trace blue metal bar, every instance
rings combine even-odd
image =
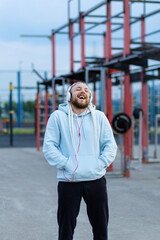
[[[45,82],[47,79],[47,71],[45,71],[44,74]]]
[[[20,91],[20,84],[21,86],[20,81],[20,76],[21,78],[20,73],[20,71],[18,71],[17,74],[17,83],[18,89],[17,90],[18,96],[17,111],[17,126],[20,127],[21,127],[21,99],[20,94],[21,96]]]

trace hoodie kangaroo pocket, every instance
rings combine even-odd
[[[98,158],[98,164],[99,168],[98,168],[100,171],[106,168],[106,167],[103,161]]]
[[[95,155],[81,155],[79,156],[78,157],[78,167],[75,173],[75,179],[95,179],[97,175],[102,169],[102,168],[98,159]]]
[[[65,178],[71,180],[71,181],[75,180],[80,181],[90,180],[94,179],[99,178],[105,173],[105,168],[104,163],[100,160],[94,155],[78,155],[76,160],[75,154],[74,156],[70,156],[66,165],[65,168],[64,175],[65,173]]]
[[[73,177],[75,172],[76,171],[78,167],[78,163],[75,157],[76,156],[70,156],[64,169],[65,177],[70,179],[71,181]]]

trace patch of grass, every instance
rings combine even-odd
[[[35,132],[34,128],[13,128],[13,134],[34,134]],[[1,134],[10,134],[10,129],[7,131],[5,128]]]
[[[34,134],[34,128],[14,128],[13,130],[13,134]]]

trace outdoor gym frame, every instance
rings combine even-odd
[[[55,103],[55,82],[60,78],[69,79],[70,84],[80,79],[87,82],[91,82],[95,85],[96,78],[94,76],[91,80],[87,78],[87,71],[93,72],[92,74],[99,72],[99,74],[102,73],[101,68],[104,71],[101,80],[105,90],[102,95],[105,109],[102,109],[106,114],[111,124],[112,120],[112,91],[113,79],[116,79],[115,84],[119,84],[119,76],[123,74],[124,96],[124,101],[123,110],[131,119],[132,115],[132,99],[131,82],[141,82],[142,86],[141,96],[142,100],[142,109],[144,113],[142,117],[142,162],[147,163],[147,96],[147,80],[160,79],[160,65],[154,66],[155,67],[150,66],[148,60],[151,59],[160,61],[160,48],[156,46],[160,44],[160,43],[152,42],[146,42],[145,37],[159,33],[160,29],[146,34],[145,27],[145,19],[156,15],[160,13],[160,8],[146,14],[146,4],[159,4],[159,1],[151,1],[123,0],[125,1],[117,0],[106,0],[99,3],[85,12],[81,12],[80,0],[78,0],[78,9],[79,13],[77,18],[71,19],[70,17],[70,0],[68,2],[68,22],[59,28],[52,30],[51,40],[52,44],[52,79],[44,82],[42,84],[46,85],[46,97],[48,85],[53,88],[53,103]],[[56,70],[55,65],[56,61],[55,57],[56,47],[56,40],[55,38],[57,34],[66,34],[69,36],[70,52],[70,73],[60,76],[56,76]],[[104,57],[99,58],[86,57],[85,50],[85,35],[98,36],[102,36],[104,44],[103,48],[104,50]],[[125,178],[130,176],[129,162],[131,158],[132,150],[132,129],[128,129],[130,130],[124,134],[124,160],[123,165]],[[74,71],[74,63],[76,62],[74,59],[74,39],[76,36],[80,36],[81,42],[81,60],[80,58],[81,68],[78,70]],[[115,48],[112,47],[114,38],[112,38],[112,33],[120,30],[123,30],[123,38],[115,38],[118,40],[123,40],[123,48],[119,47]],[[139,17],[131,16],[130,13],[130,9],[134,3],[143,4],[143,12]],[[131,39],[131,26],[137,22],[141,22],[141,36]],[[111,15],[111,7],[112,2],[121,2],[123,5],[123,11],[119,12],[114,15]],[[106,24],[106,32],[92,32],[90,31],[101,24]],[[94,14],[94,11],[104,6],[106,7],[106,16]],[[93,22],[85,21],[86,17],[98,18],[102,18],[102,21]],[[79,23],[79,32],[74,32],[73,28],[75,23]],[[158,70],[158,76],[148,74],[152,70]],[[94,105],[96,102],[96,91],[94,87],[93,101]],[[111,50],[123,50],[118,54],[113,54]],[[122,19],[123,23],[114,22],[114,19]],[[131,48],[133,44],[139,46],[135,48]],[[87,24],[91,24],[92,26],[84,28]],[[132,66],[137,66],[137,69],[132,69]],[[55,109],[56,104],[53,104],[53,111]],[[111,165],[109,171],[113,170]],[[46,107],[47,109],[47,96],[46,99]],[[87,61],[91,59],[93,61]]]

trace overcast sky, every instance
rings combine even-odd
[[[22,70],[31,69],[32,62],[38,70],[51,70],[51,43],[49,39],[45,38],[23,38],[19,36],[22,34],[34,34],[51,35],[51,30],[59,27],[64,24],[68,21],[67,5],[68,1],[66,0],[0,0],[0,50],[1,54],[0,65],[0,70],[9,70],[11,69],[18,70],[20,66]],[[56,47],[56,54],[58,51],[60,55],[65,53],[65,48],[68,44],[67,40],[68,40],[67,36],[65,37],[66,41],[60,39],[64,38],[57,36]],[[86,9],[94,5],[94,3],[100,2],[102,1],[91,0],[85,1],[81,0],[81,8]],[[71,4],[72,10],[72,17],[76,16],[78,11],[77,0],[73,0]],[[64,67],[57,66],[60,71]]]
[[[66,23],[68,18],[67,15],[67,0],[0,0],[0,61],[0,70],[7,70],[12,69],[17,70],[21,66],[22,69],[30,69],[33,62],[37,69],[51,70],[51,44],[49,39],[45,38],[21,38],[20,35],[23,34],[38,34],[51,35],[51,29],[56,28]],[[97,3],[101,2],[103,0],[81,0],[81,9],[84,10],[89,9]],[[59,39],[63,39],[62,35],[57,37],[56,45],[57,47],[57,52],[59,52],[59,47],[60,45],[63,55],[65,47],[68,45],[68,40],[67,36],[65,37],[66,41]],[[71,0],[71,17],[77,16],[78,10],[77,4],[78,0]],[[112,14],[121,11],[122,6],[123,5],[117,2],[112,9]],[[139,14],[142,10],[143,4],[135,5],[133,11],[134,15]],[[97,49],[96,40],[92,39],[91,43],[92,52],[96,55],[95,45]],[[156,22],[152,23],[148,22],[147,26],[152,29],[156,28]],[[152,8],[156,9],[158,5],[151,6],[150,4],[147,10]],[[105,14],[105,8],[100,8],[101,14]],[[139,34],[140,30],[140,26],[139,28],[135,34]],[[63,69],[63,67],[57,66],[58,69]],[[138,8],[135,13],[135,9]],[[69,52],[68,48],[66,52]],[[61,55],[61,52],[58,54]],[[93,48],[95,51],[94,53]]]
[[[7,77],[6,72],[10,70],[31,70],[32,64],[38,70],[51,72],[51,41],[47,38],[23,38],[19,36],[22,34],[34,34],[51,35],[51,30],[55,29],[68,22],[68,15],[67,10],[68,0],[0,0],[0,93],[2,97],[2,89],[8,88],[8,82],[11,81],[11,77]],[[58,74],[65,72],[69,72],[69,44],[67,36],[58,35],[56,38],[56,70]],[[103,56],[103,39],[100,37],[94,38],[88,37],[87,42],[86,55]],[[156,30],[159,28],[159,22],[156,15],[151,22],[148,18],[146,31],[148,32]],[[81,10],[83,11],[88,9],[103,0],[81,0]],[[78,10],[78,0],[71,0],[71,18],[77,16]],[[75,59],[80,61],[80,38],[75,38]],[[132,14],[136,16],[143,12],[143,4],[134,4],[134,8],[132,8]],[[122,4],[118,2],[112,4],[112,15],[122,10]],[[140,35],[140,25],[135,25],[131,32],[135,37]],[[28,77],[28,80],[23,80],[23,84],[35,85],[35,81],[32,77]],[[160,6],[151,4],[147,6],[146,12],[157,9]],[[105,8],[102,8],[96,13],[105,14]],[[123,37],[123,32],[119,31],[114,37],[121,36]],[[103,25],[100,29],[94,31],[105,31],[105,27]],[[16,73],[12,79],[16,86]],[[154,36],[154,41],[158,41],[159,35]],[[114,45],[123,46],[122,42],[120,43],[115,42]]]
[[[12,69],[17,70],[21,64],[21,69],[30,69],[33,62],[38,69],[51,70],[51,47],[50,40],[46,38],[42,39],[34,38],[21,38],[20,35],[23,34],[38,34],[51,35],[51,29],[60,26],[67,21],[67,12],[66,5],[67,1],[63,0],[56,1],[52,0],[0,0],[0,50],[1,54],[0,65],[0,69],[4,70],[5,69],[7,70]]]
[[[67,0],[61,0],[57,1],[53,0],[0,0],[0,100],[7,99],[8,95],[9,82],[12,81],[14,86],[18,85],[17,84],[17,75],[15,71],[22,70],[21,82],[22,86],[36,86],[36,81],[38,80],[35,74],[31,73],[32,65],[39,71],[46,71],[51,72],[51,41],[47,38],[23,38],[19,36],[22,34],[30,34],[34,35],[38,34],[47,35],[51,35],[51,29],[56,28],[67,22]],[[35,94],[32,93],[35,91],[28,91],[26,96],[33,98]],[[23,72],[27,70],[31,71],[29,73]],[[14,72],[10,71],[14,69]]]

